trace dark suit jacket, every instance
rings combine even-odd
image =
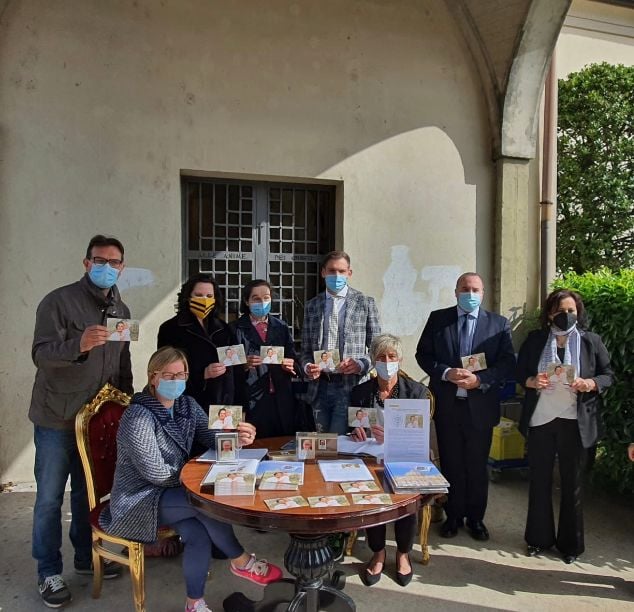
[[[468,402],[474,427],[482,430],[493,427],[499,422],[500,414],[498,391],[508,378],[513,377],[515,366],[515,356],[511,338],[509,322],[506,318],[480,308],[472,343],[472,354],[485,352],[487,369],[477,372],[482,387],[468,391]],[[430,388],[436,399],[435,418],[437,425],[441,425],[446,412],[455,400],[457,388],[455,384],[442,380],[442,376],[447,368],[462,368],[461,357],[459,353],[458,322],[457,306],[434,311],[430,315],[417,346],[416,359],[421,368],[430,376]]]
[[[598,390],[587,393],[577,393],[577,418],[583,446],[588,448],[594,445],[604,431],[600,411],[602,401],[599,395],[613,383],[613,376],[609,355],[601,339],[597,334],[579,329],[581,340],[579,362],[580,360],[580,378],[594,378]],[[520,430],[526,437],[530,420],[537,405],[538,397],[537,390],[525,386],[526,379],[536,375],[541,355],[549,335],[548,330],[535,330],[529,334],[520,349],[517,368],[517,380],[526,390],[520,424]]]
[[[269,373],[275,390],[275,400],[278,406],[279,414],[285,431],[295,431],[295,403],[292,386],[292,375],[284,370],[278,365],[262,365],[256,368],[250,368],[246,375],[246,393],[242,394],[244,398],[244,406],[247,411],[253,410],[258,402],[264,395],[269,393]],[[266,341],[262,342],[258,333],[252,324],[249,315],[244,315],[230,325],[238,342],[245,346],[245,355],[260,355],[260,346],[284,346],[284,358],[296,359],[296,354],[290,329],[286,322],[269,315]],[[295,368],[297,373],[300,366],[296,363]]]

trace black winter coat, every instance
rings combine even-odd
[[[247,420],[255,425],[258,431],[258,435],[273,436],[291,435],[295,433],[296,405],[292,387],[292,375],[282,369],[280,365],[262,365],[255,368],[251,368],[247,371],[244,391],[240,394],[244,399],[244,407]],[[295,371],[299,376],[299,366],[290,328],[283,320],[269,315],[266,341],[262,341],[257,331],[251,322],[249,315],[244,315],[230,325],[238,343],[244,346],[246,355],[260,355],[260,346],[284,346],[284,358],[290,358],[296,360]],[[275,410],[276,414],[273,423],[279,424],[272,428],[266,414],[260,414],[264,410]],[[275,391],[270,394],[271,382]]]
[[[227,372],[220,377],[204,379],[204,370],[209,364],[220,362],[216,348],[236,344],[235,337],[226,323],[212,314],[205,320],[206,330],[190,311],[184,311],[163,323],[159,328],[157,344],[158,348],[169,346],[182,350],[187,356],[190,374],[187,384],[185,394],[191,396],[208,414],[210,405],[229,404],[242,404],[242,398],[236,397],[236,380],[243,376],[241,366],[227,368]]]

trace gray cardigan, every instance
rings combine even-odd
[[[182,396],[175,401],[173,420],[167,409],[145,390],[134,395],[130,406],[125,411],[120,422],[117,438],[117,462],[109,507],[105,508],[100,517],[100,524],[108,533],[141,542],[151,542],[156,540],[159,525],[158,518],[159,499],[164,489],[180,486],[180,471],[188,460],[194,440],[209,447],[214,447],[216,433],[208,429],[208,417],[192,397]]]

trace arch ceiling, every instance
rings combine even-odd
[[[544,80],[552,52],[572,0],[446,0],[446,4],[457,23],[478,71],[487,105],[492,137],[492,154],[495,159],[502,156],[524,159],[533,158],[535,153],[537,126],[537,113]]]

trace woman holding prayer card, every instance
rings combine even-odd
[[[529,502],[525,536],[528,556],[534,556],[555,545],[566,563],[573,563],[584,550],[584,539],[581,494],[583,468],[588,449],[596,443],[602,432],[600,394],[612,384],[612,372],[609,355],[600,337],[585,329],[585,309],[580,295],[574,291],[560,289],[551,293],[546,299],[541,315],[541,329],[531,332],[520,349],[517,368],[517,380],[526,390],[519,430],[528,438],[528,456],[530,472]],[[558,392],[552,392],[553,385],[547,371],[554,364],[567,366],[576,375],[569,386],[557,385]],[[553,469],[557,455],[561,485],[561,496],[558,526],[556,532],[552,502]]]
[[[181,470],[187,461],[194,439],[208,447],[214,446],[216,432],[208,429],[208,418],[193,398],[183,395],[189,372],[185,353],[171,347],[164,347],[152,355],[147,368],[148,383],[143,391],[134,395],[120,422],[117,437],[117,459],[110,504],[100,516],[100,524],[109,533],[140,542],[154,542],[160,524],[170,526],[178,532],[184,545],[183,568],[187,591],[186,612],[210,612],[203,598],[212,550],[212,543],[231,559],[230,570],[236,575],[262,585],[279,580],[283,574],[278,567],[256,559],[255,555],[246,553],[238,541],[231,525],[209,517],[190,504],[179,479]],[[241,445],[251,445],[255,438],[255,428],[247,423],[239,423],[237,429]]]
[[[291,382],[295,372],[295,362],[296,354],[290,329],[286,322],[270,314],[272,302],[272,287],[266,280],[253,280],[245,285],[242,291],[241,308],[242,316],[231,325],[238,342],[243,344],[247,358],[245,388],[241,395],[244,397],[245,419],[257,427],[260,437],[270,437],[295,434],[295,401]],[[284,359],[278,360],[278,364],[265,364],[261,354],[261,346],[284,346]]]
[[[428,397],[428,391],[425,386],[409,378],[399,369],[403,356],[402,344],[398,338],[390,334],[383,334],[374,338],[370,346],[369,355],[378,376],[354,387],[351,392],[350,406],[377,408],[377,424],[371,427],[372,434],[379,443],[383,443],[384,431],[382,426],[384,401],[391,398],[412,399],[424,399]],[[396,578],[399,585],[406,586],[411,581],[413,572],[409,554],[412,548],[415,535],[417,516],[413,514],[398,519],[394,524],[395,537],[397,545],[396,563],[397,569]],[[386,525],[381,525],[366,529],[368,545],[373,552],[373,557],[362,572],[361,577],[366,586],[374,585],[379,581],[385,565],[386,557],[385,545],[386,541]],[[366,440],[364,428],[355,428],[352,432],[352,437],[359,440]]]
[[[176,316],[163,323],[159,328],[157,346],[172,346],[181,350],[186,354],[191,369],[185,392],[190,396],[208,413],[210,405],[230,405],[241,402],[241,398],[235,397],[235,388],[241,386],[239,381],[244,378],[240,367],[225,367],[218,356],[217,348],[236,344],[235,338],[227,325],[219,316],[223,309],[223,299],[217,282],[211,274],[200,273],[192,276],[183,284],[178,295]]]

